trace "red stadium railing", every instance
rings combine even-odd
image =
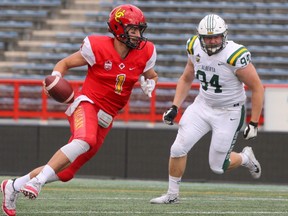
[[[68,105],[61,104],[47,97],[42,88],[42,80],[0,79],[0,118],[11,118],[15,120],[23,118],[28,118],[45,120],[52,119],[62,119],[66,118],[64,112]],[[176,83],[158,83],[157,88],[153,93],[151,98],[149,98],[143,94],[138,83],[137,83],[129,102],[116,118],[116,120],[127,122],[130,121],[144,121],[153,123],[161,121],[163,112],[171,106],[176,87]],[[191,87],[192,92],[184,103],[177,117],[176,121],[179,121],[183,110],[193,101],[198,92],[199,84],[195,83]],[[75,90],[81,88],[83,81],[73,81],[70,82]],[[264,87],[279,87],[288,88],[288,84],[265,84]],[[246,121],[249,121],[250,116],[249,93],[248,97],[247,114]],[[262,114],[260,124],[263,124],[264,119]]]

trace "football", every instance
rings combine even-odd
[[[74,91],[72,87],[69,82],[65,79],[58,76],[54,76],[50,75],[51,76],[47,76],[44,81],[44,85],[46,90],[51,97],[58,102],[68,104],[73,102],[74,100]]]

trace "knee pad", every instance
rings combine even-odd
[[[180,145],[176,143],[174,143],[171,147],[170,152],[170,156],[173,158],[182,157],[186,155],[187,155],[187,151],[186,150],[183,146],[184,145]]]
[[[86,152],[90,149],[90,145],[86,142],[82,140],[76,139],[74,139],[69,143],[62,147],[61,150],[67,157],[71,163],[80,155]]]
[[[226,151],[224,155],[223,153],[224,152],[214,151],[214,154],[210,155],[209,156],[209,161],[210,169],[216,174],[221,174],[225,173],[228,168],[230,165],[230,158],[228,154],[228,157]],[[223,163],[223,158],[224,160],[224,162]],[[226,154],[226,157],[225,155]],[[225,156],[225,159],[224,157]]]
[[[225,171],[221,168],[213,167],[210,166],[210,169],[216,174],[223,174],[224,172]]]
[[[212,167],[214,166],[210,165],[210,169],[216,174],[221,174],[225,173],[225,172],[229,166],[230,164],[230,159],[226,159],[224,162],[223,166],[221,168],[217,167]]]
[[[67,182],[74,178],[74,171],[73,173],[70,169],[66,169],[62,171],[57,174],[58,177],[60,181],[65,182]]]

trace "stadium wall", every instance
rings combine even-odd
[[[141,179],[158,180],[167,180],[168,160],[170,147],[174,140],[177,131],[177,127],[162,126],[160,127],[148,125],[144,126],[115,125],[107,137],[103,146],[95,157],[79,171],[78,176],[82,176],[100,178],[104,177],[113,178]],[[284,166],[287,162],[288,144],[287,146],[288,133],[278,132],[259,132],[257,139],[250,141],[246,141],[240,136],[234,150],[239,151],[247,145],[252,146],[254,151],[262,166],[262,177],[258,180],[253,180],[250,175],[247,169],[241,167],[236,171],[229,172],[223,175],[215,175],[210,169],[208,163],[208,151],[211,134],[204,136],[189,154],[187,166],[183,181],[212,182],[219,181],[226,182],[261,183],[277,183],[286,184],[288,177],[288,171]],[[0,175],[21,175],[26,173],[37,166],[45,164],[55,151],[68,141],[70,134],[68,125],[64,125],[36,124],[32,125],[10,124],[0,125],[0,135],[1,139],[0,150]]]

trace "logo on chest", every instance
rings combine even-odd
[[[121,70],[125,68],[125,67],[124,63],[121,63],[118,65]]]
[[[112,69],[112,62],[109,60],[107,60],[104,64],[104,68],[107,72],[108,71]]]
[[[200,55],[198,53],[196,56],[196,62],[199,63],[200,61]]]
[[[108,60],[107,61],[106,60],[104,64],[104,68],[107,72],[108,71],[112,69],[112,64],[113,66],[112,61]],[[120,63],[118,66],[121,70],[125,68],[125,64],[124,63]],[[133,67],[132,71],[134,69]]]

